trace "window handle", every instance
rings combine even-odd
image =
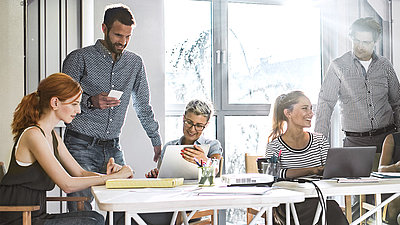
[[[215,58],[216,56],[216,64],[220,64],[221,62],[221,50],[216,50],[215,54],[216,54]]]

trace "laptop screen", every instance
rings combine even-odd
[[[372,170],[373,163],[375,156],[376,146],[364,146],[362,147],[346,147],[330,148],[328,152],[327,160],[324,168],[323,177],[325,179],[334,178],[369,177]]]

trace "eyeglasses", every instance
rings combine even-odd
[[[364,46],[367,46],[375,43],[375,41],[362,41],[355,38],[352,39],[354,44],[360,45],[360,44]]]
[[[196,131],[203,131],[206,126],[207,125],[200,124],[198,123],[194,124],[191,120],[185,119],[183,121],[185,126],[190,129],[194,126]]]

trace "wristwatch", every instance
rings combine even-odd
[[[87,106],[89,109],[94,108],[94,106],[91,100],[91,97],[89,97],[87,101]]]

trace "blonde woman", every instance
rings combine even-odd
[[[316,174],[321,175],[324,167],[329,147],[327,139],[321,134],[312,133],[304,130],[311,127],[311,121],[314,114],[312,110],[312,105],[309,99],[300,91],[294,91],[287,94],[283,94],[276,98],[274,107],[272,129],[267,147],[266,157],[270,158],[273,156],[278,157],[281,163],[281,167],[279,174],[279,178],[296,178],[308,175]],[[308,199],[304,202],[295,204],[299,219],[301,224],[312,224],[318,202],[317,198]],[[348,224],[348,223],[338,204],[332,200],[327,200],[327,220],[328,224]],[[285,206],[279,206],[275,211],[274,215],[276,224],[284,224],[285,218]]]

